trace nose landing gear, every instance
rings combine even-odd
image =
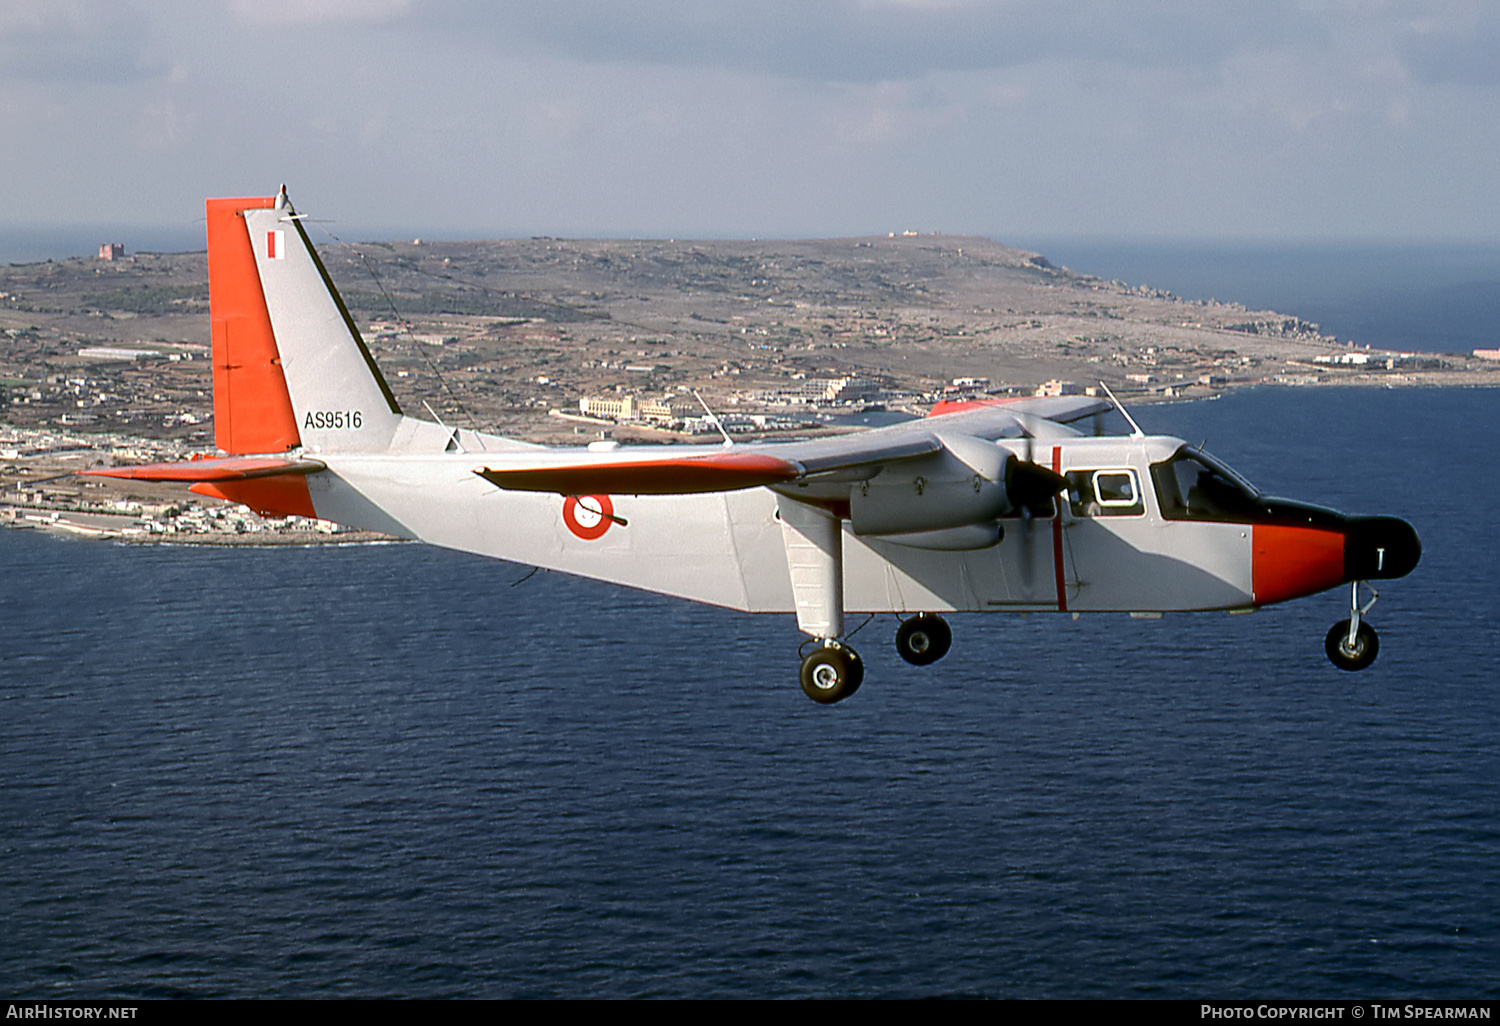
[[[1355,581],[1352,585],[1350,618],[1335,624],[1325,639],[1325,652],[1332,663],[1341,670],[1356,671],[1365,669],[1375,661],[1379,647],[1377,632],[1363,618],[1378,599],[1378,591],[1367,582]],[[1359,590],[1362,583],[1370,592],[1370,598],[1361,606]]]

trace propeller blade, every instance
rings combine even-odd
[[[1021,566],[1022,583],[1026,594],[1032,595],[1035,584],[1035,548],[1037,543],[1034,534],[1034,503],[1026,501],[1012,489],[1018,467],[1038,467],[1034,460],[1035,435],[1028,430],[1024,436],[1025,457],[1022,461],[1013,457],[1007,461],[1005,480],[1008,499],[1020,510],[1022,527]],[[1026,492],[1025,471],[1020,471],[1023,481],[1020,485],[1021,492]]]
[[[1005,480],[1006,494],[1015,506],[1023,508],[1036,507],[1062,492],[1067,486],[1067,480],[1063,475],[1034,462],[1013,457],[1006,465]]]

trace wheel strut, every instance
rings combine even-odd
[[[1353,646],[1363,618],[1378,600],[1379,596],[1377,590],[1367,581],[1354,581],[1351,585],[1351,611],[1349,620],[1348,645]],[[1361,606],[1359,590],[1362,584],[1370,593],[1369,599]]]

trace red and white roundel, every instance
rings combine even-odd
[[[590,541],[599,539],[607,532],[613,522],[614,506],[608,495],[587,495],[583,496],[570,496],[565,500],[562,516],[565,524],[574,535],[583,540]]]

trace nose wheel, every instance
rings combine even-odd
[[[1365,669],[1375,661],[1379,647],[1378,634],[1363,618],[1378,598],[1376,590],[1366,582],[1357,581],[1352,584],[1350,617],[1334,625],[1325,639],[1325,652],[1332,663],[1339,669],[1352,672]],[[1360,588],[1361,584],[1370,591],[1370,597],[1362,606],[1360,602]]]
[[[1325,640],[1325,650],[1331,662],[1338,668],[1349,671],[1363,670],[1373,663],[1378,653],[1378,634],[1368,623],[1362,622],[1354,627],[1349,619],[1338,623],[1331,629]]]

